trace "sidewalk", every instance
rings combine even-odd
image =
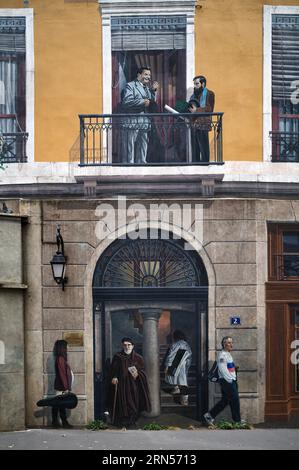
[[[299,429],[261,429],[224,431],[220,430],[211,430],[204,428],[190,430],[184,429],[169,431],[117,430],[91,431],[84,429],[61,430],[49,429],[28,429],[24,431],[0,433],[0,450],[46,450],[50,449],[81,450],[143,450],[221,450],[249,449],[292,450],[299,449]]]

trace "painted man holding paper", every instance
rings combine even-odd
[[[145,373],[143,357],[134,351],[134,343],[131,338],[126,337],[122,339],[122,351],[115,354],[113,358],[110,370],[110,388],[108,398],[109,411],[113,424],[126,427],[134,427],[139,416],[142,411],[149,411],[151,410],[147,378]]]

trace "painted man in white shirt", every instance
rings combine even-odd
[[[180,401],[181,405],[186,406],[188,405],[188,373],[192,360],[192,352],[190,347],[183,332],[179,330],[175,330],[173,333],[173,343],[168,352],[165,361],[165,382],[174,386],[174,387],[171,393],[174,395],[180,395]]]
[[[221,398],[210,411],[204,414],[204,418],[208,425],[213,425],[215,421],[215,417],[228,405],[230,405],[232,417],[233,421],[237,423],[243,423],[240,414],[240,405],[236,372],[235,367],[231,353],[233,346],[233,339],[228,336],[223,338],[221,343],[222,349],[218,355],[217,360],[219,375],[219,380],[222,396]]]

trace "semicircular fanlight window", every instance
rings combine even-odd
[[[102,287],[139,287],[144,288],[167,287],[190,287],[199,285],[197,270],[187,253],[173,242],[159,239],[155,240],[150,240],[127,240],[112,256],[108,262],[104,271],[102,279]]]

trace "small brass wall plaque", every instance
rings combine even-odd
[[[63,339],[68,342],[68,346],[83,346],[84,344],[83,336],[83,332],[64,332],[63,335]]]

